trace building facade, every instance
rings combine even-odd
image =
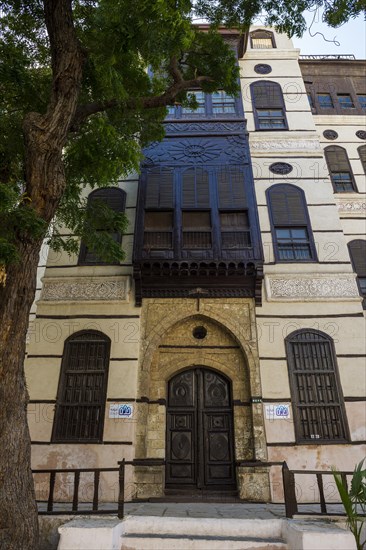
[[[365,322],[362,297],[366,294],[365,236],[366,203],[365,62],[351,60],[301,59],[288,38],[261,27],[251,29],[246,49],[233,32],[223,32],[237,50],[241,77],[241,96],[234,99],[222,92],[207,94],[193,89],[199,107],[194,111],[178,106],[170,108],[165,123],[166,136],[162,142],[149,145],[139,175],[133,175],[116,189],[92,191],[87,200],[101,200],[128,215],[129,231],[120,238],[127,257],[121,265],[106,265],[81,243],[78,257],[49,251],[35,317],[30,324],[26,372],[30,396],[29,412],[33,468],[113,467],[123,458],[139,462],[127,470],[128,498],[146,498],[214,492],[223,495],[238,494],[242,500],[282,501],[281,464],[286,461],[291,469],[326,469],[333,465],[349,471],[365,454],[366,433]],[[106,473],[101,480],[102,500],[114,498],[116,489]],[[312,487],[301,487],[304,500],[314,500]],[[67,483],[57,489],[66,498]],[[88,499],[88,482],[84,481],[84,498]]]

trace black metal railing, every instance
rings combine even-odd
[[[316,515],[339,516],[346,515],[342,508],[334,512],[329,508],[336,504],[340,504],[340,500],[336,503],[333,499],[332,502],[326,502],[324,486],[325,488],[324,478],[329,476],[333,479],[333,475],[332,471],[306,470],[289,470],[287,463],[283,461],[282,472],[285,506],[286,518],[292,518],[296,515]],[[309,502],[299,502],[297,495],[297,486],[301,489],[301,483],[297,484],[296,476],[315,476],[317,488],[319,493],[319,501],[315,503],[321,510],[315,509],[309,510]],[[347,471],[339,472],[347,487],[347,475],[352,475],[354,472]]]
[[[124,504],[129,501],[125,499],[125,470],[126,466],[136,466],[153,467],[165,465],[165,460],[161,459],[136,459],[128,462],[124,459],[118,462],[118,468],[74,468],[52,469],[38,469],[32,470],[33,475],[36,483],[38,475],[48,475],[47,495],[45,500],[37,499],[38,511],[39,515],[73,515],[112,514],[117,515],[119,519],[123,519],[124,515]],[[101,503],[99,497],[100,479],[101,473],[115,473],[115,479],[118,486],[118,497],[116,502],[105,504]],[[72,475],[72,492],[67,500],[54,497],[57,477],[63,474]],[[80,482],[82,474],[93,474],[92,479],[93,495],[92,502],[79,499]]]

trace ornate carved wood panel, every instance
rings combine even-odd
[[[233,417],[230,382],[223,376],[209,369],[195,368],[177,375],[169,382],[168,393],[167,426],[167,455],[166,482],[167,488],[180,487],[178,488],[217,489],[227,490],[236,488],[235,477],[233,435]]]

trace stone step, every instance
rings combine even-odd
[[[224,537],[202,536],[167,535],[163,536],[157,535],[132,535],[124,535],[121,539],[121,550],[220,550],[287,550],[288,547],[283,540],[277,539],[243,538],[244,537]]]
[[[282,533],[282,519],[276,519],[263,520],[259,519],[233,519],[198,517],[172,517],[140,516],[128,516],[124,519],[122,529],[123,535],[158,535],[163,536],[170,535],[193,536],[228,537],[235,537],[257,539],[265,539],[270,538],[281,539]]]

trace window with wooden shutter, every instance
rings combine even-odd
[[[212,238],[211,215],[210,211],[194,211],[182,211],[182,225],[183,239],[182,244],[183,248],[194,249],[204,249],[212,247]]]
[[[352,241],[348,243],[348,246],[353,267],[353,268],[357,275],[357,281],[359,289],[360,295],[364,297],[363,303],[363,307],[366,308],[366,240],[362,239],[358,239]]]
[[[146,171],[146,189],[145,208],[150,209],[169,209],[174,207],[174,174],[173,169],[162,167],[154,167]]]
[[[278,83],[267,81],[259,81],[251,84],[251,90],[256,130],[287,130],[288,128],[282,91],[281,87]]]
[[[183,172],[182,181],[182,208],[210,208],[209,180],[209,176],[207,171],[199,167],[195,167],[187,169]]]
[[[348,433],[343,400],[337,368],[334,346],[331,338],[322,332],[311,329],[303,329],[292,333],[286,339],[286,348],[291,390],[296,437],[297,443],[321,443],[343,441],[348,440]]]
[[[145,173],[146,182],[145,191],[145,215],[144,226],[143,247],[146,252],[153,250],[168,250],[173,248],[174,201],[174,172],[172,168],[166,167],[155,167],[148,169]]]
[[[358,151],[359,155],[363,168],[366,174],[366,145],[364,145],[360,147],[359,146]]]
[[[240,211],[236,212],[231,211],[227,212],[220,212],[221,242],[222,249],[236,249],[247,248],[251,246],[251,240],[248,216],[247,212]]]
[[[335,193],[352,192],[356,191],[356,188],[352,171],[348,158],[346,150],[338,146],[330,146],[325,148],[325,156],[334,190]]]
[[[101,203],[115,212],[124,212],[126,203],[126,192],[117,188],[102,188],[94,191],[88,196],[88,201],[87,208],[97,208],[99,203]],[[78,265],[92,265],[99,264],[103,265],[109,263],[104,261],[82,242],[81,243],[78,261]],[[110,236],[117,242],[121,244],[122,236],[119,232],[110,232]],[[99,231],[105,231],[105,228],[101,227],[96,229]]]
[[[82,331],[71,336],[65,343],[57,398],[52,441],[57,442],[77,442],[81,441],[98,442],[102,440],[110,350],[110,339],[105,335],[97,331]]]
[[[316,261],[316,254],[304,193],[300,188],[289,184],[279,184],[273,186],[267,190],[267,196],[271,222],[274,245],[275,257],[278,262],[298,261]]]
[[[250,35],[251,43],[251,49],[271,49],[276,47],[274,37],[272,32],[265,30],[260,29],[260,30],[253,31]]]
[[[243,169],[238,166],[225,166],[218,169],[217,181],[218,193],[219,209],[226,209],[235,208],[233,209],[247,208],[247,202],[245,190],[244,175]]]

